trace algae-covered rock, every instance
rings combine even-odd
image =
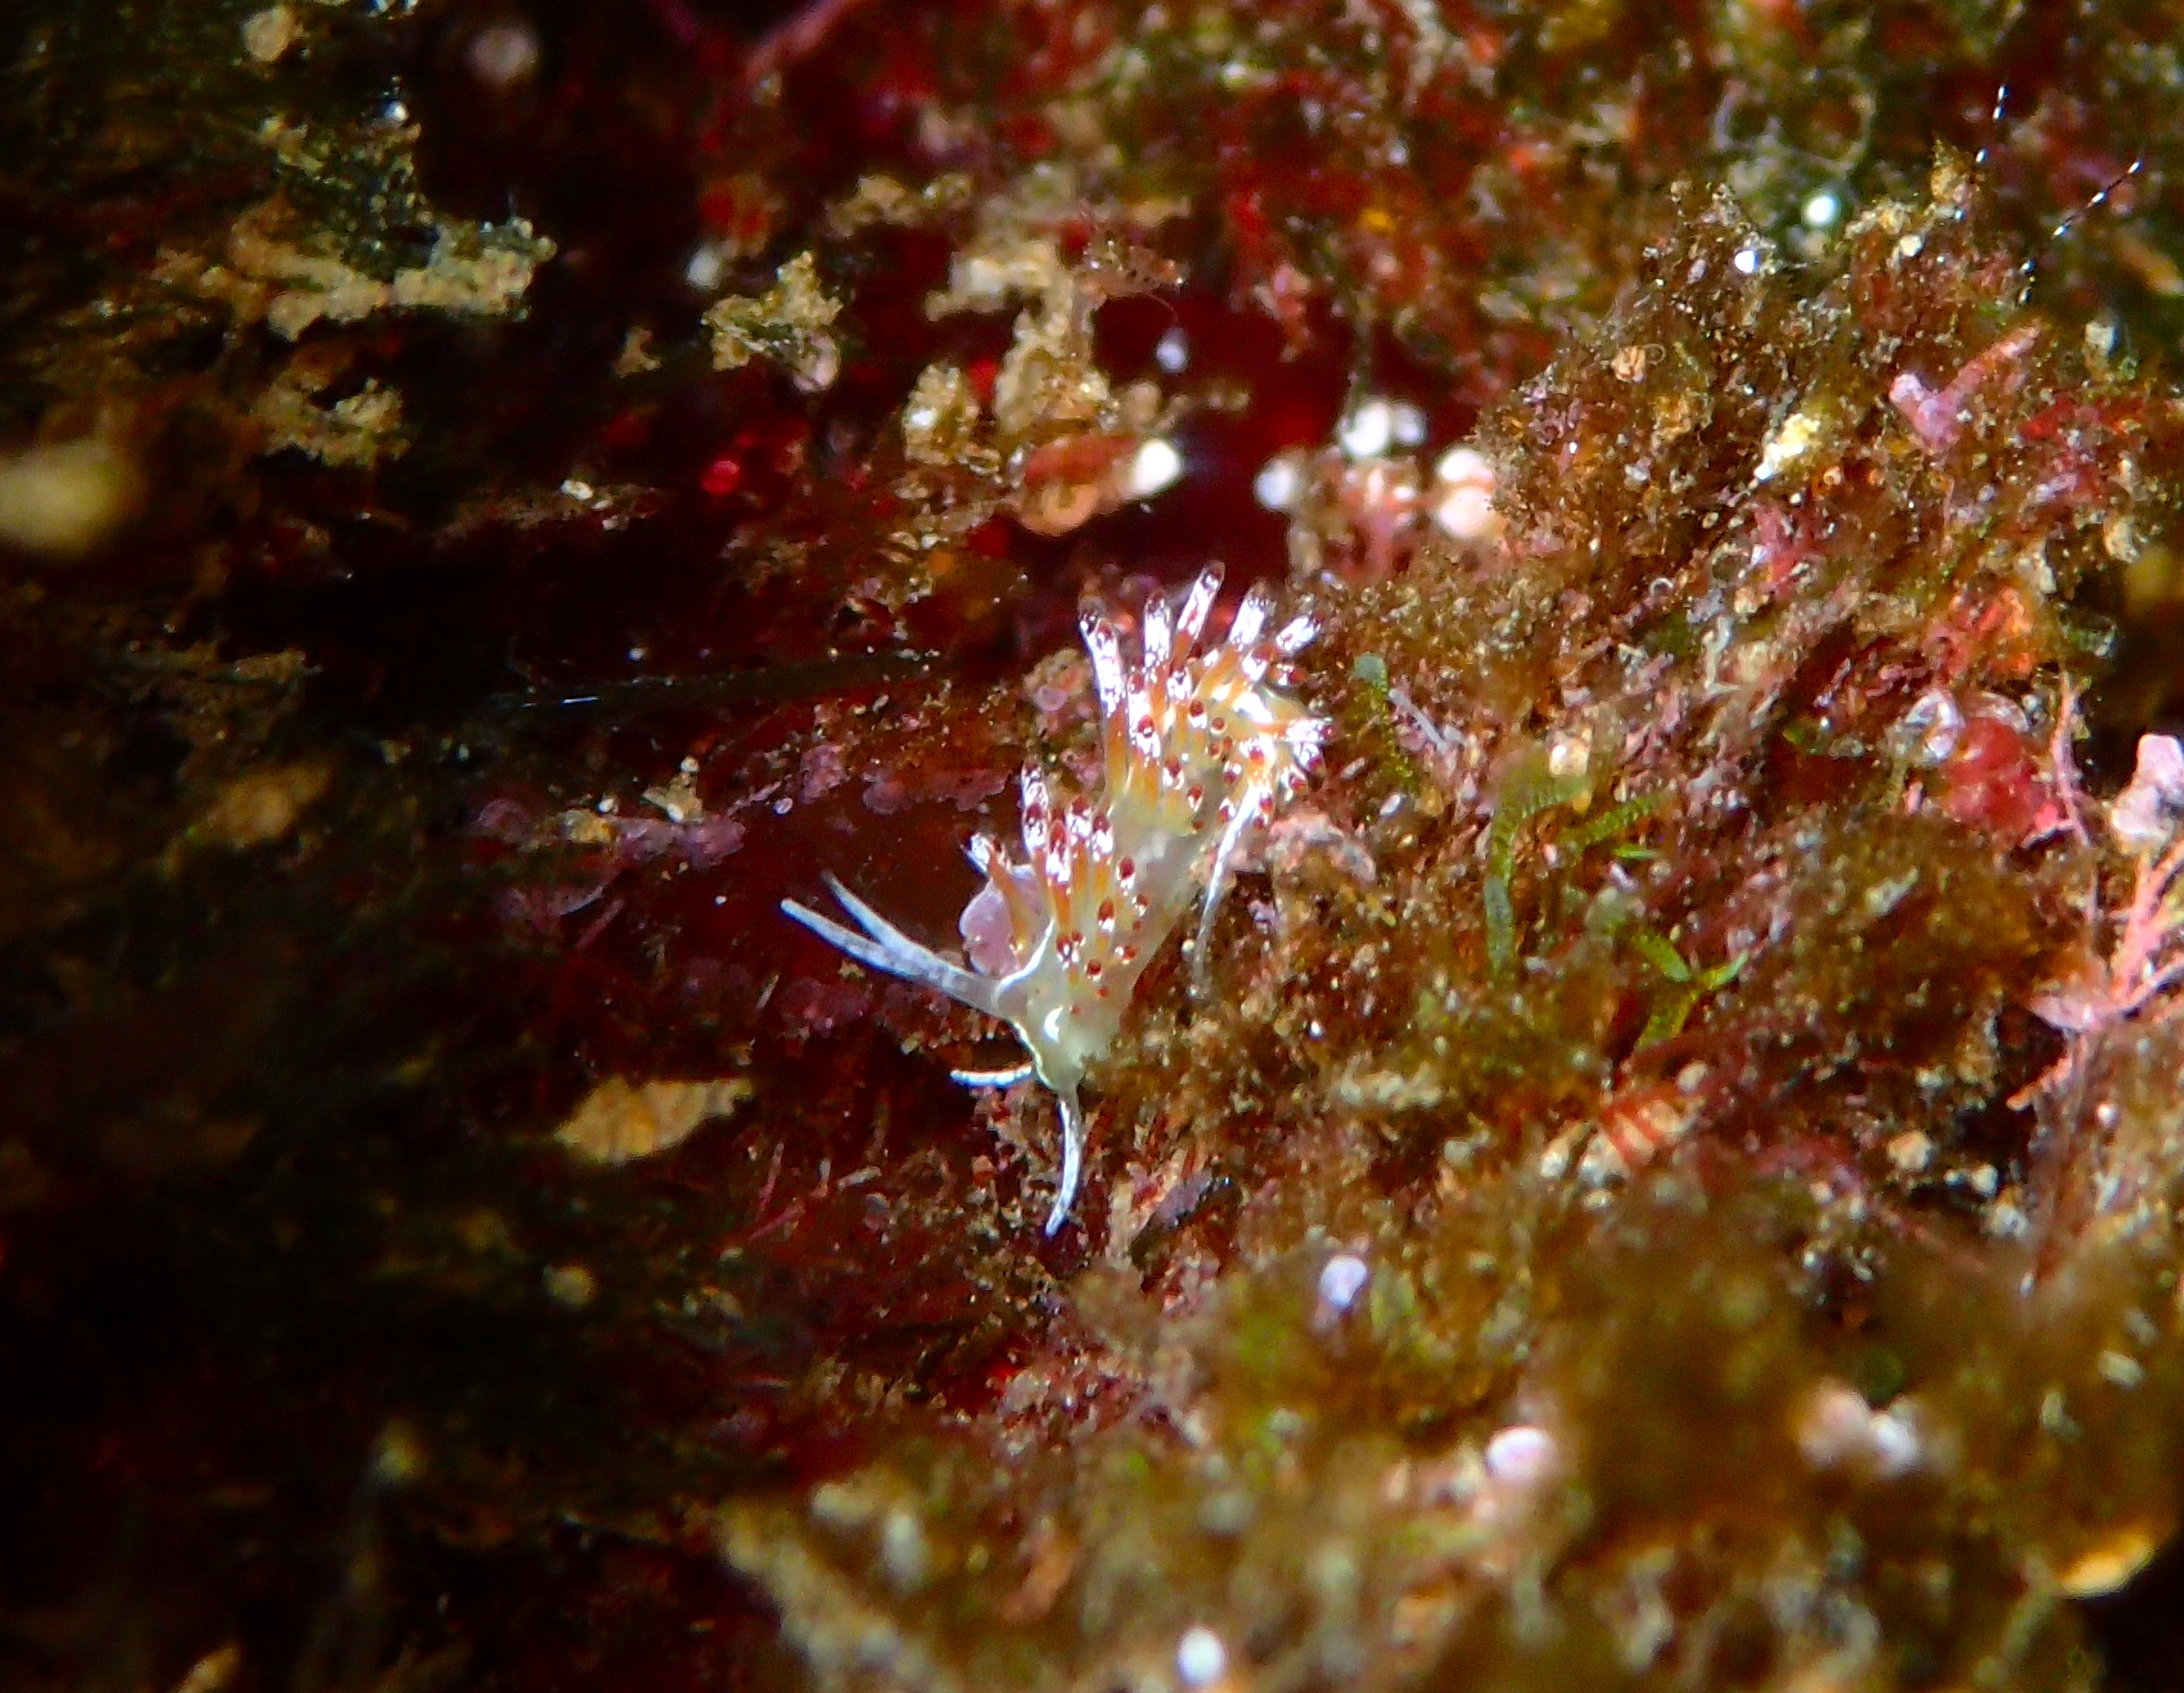
[[[2177,1678],[2184,757],[2177,729],[2180,83],[2176,6],[1099,0],[32,5],[0,25],[0,1680],[31,1686],[351,1688],[2148,1688]],[[1100,1039],[1045,1044],[1084,1058],[1085,1180],[1055,1232],[1056,1120],[980,979],[1048,948]],[[1148,865],[1173,894],[1140,948],[1114,925]],[[834,884],[864,933],[798,925]],[[966,841],[1012,845],[978,900]]]
[[[2082,1677],[2070,1601],[2119,1587],[2171,1534],[2176,1416],[2174,1110],[2106,1078],[2184,1058],[2158,996],[2086,1024],[2061,1073],[2034,991],[2073,951],[2114,944],[2128,861],[2076,774],[2076,700],[2088,634],[2072,588],[2114,565],[2102,534],[2155,521],[2177,471],[2174,406],[2143,380],[2090,370],[1980,241],[1972,178],[1945,158],[1927,202],[1873,208],[1824,268],[1785,263],[1724,195],[1685,195],[1621,309],[1484,422],[1503,532],[1485,549],[1430,542],[1396,581],[1312,593],[1326,634],[1305,684],[1347,730],[1299,849],[1269,853],[1264,902],[1222,924],[1209,1000],[1172,974],[1148,986],[1094,1111],[1095,1170],[1110,1169],[1107,1272],[1086,1270],[1067,1296],[1125,1338],[1100,1370],[1124,1396],[1078,1429],[1069,1371],[1019,1375],[996,1406],[790,1498],[723,1506],[723,1554],[771,1594],[824,1686],[1250,1685],[2058,1685]],[[1166,1313],[1105,1286],[1122,1266],[1164,1292]],[[1195,1165],[1236,1185],[1218,1208]]]

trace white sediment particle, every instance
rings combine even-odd
[[[899,1504],[887,1512],[882,1526],[881,1541],[882,1559],[891,1580],[899,1592],[911,1593],[922,1588],[932,1570],[931,1548],[922,1521],[916,1511],[907,1504]]]
[[[479,81],[497,89],[506,89],[530,76],[538,68],[541,47],[536,32],[521,20],[503,20],[482,27],[471,39],[464,54],[465,66]]]
[[[1496,479],[1491,461],[1474,447],[1459,443],[1448,449],[1436,463],[1435,474],[1437,481],[1451,484],[1479,484],[1491,488]]]
[[[682,279],[693,290],[709,294],[718,289],[725,275],[726,259],[720,244],[710,239],[699,243],[693,250],[685,265]]]
[[[1135,453],[1122,484],[1126,498],[1141,501],[1161,492],[1179,480],[1184,468],[1181,454],[1170,441],[1158,436],[1143,442]]]
[[[253,14],[245,20],[242,32],[245,49],[251,58],[261,64],[271,64],[281,57],[300,34],[300,26],[295,15],[286,5],[275,5]]]
[[[1928,1452],[1908,1404],[1900,1401],[1880,1410],[1870,1409],[1862,1394],[1844,1382],[1831,1380],[1819,1384],[1802,1401],[1793,1431],[1801,1453],[1815,1468],[1829,1470],[1853,1465],[1889,1480],[1908,1474],[1925,1462]]]
[[[1278,454],[1261,466],[1253,482],[1253,493],[1256,501],[1265,510],[1286,512],[1293,509],[1300,492],[1302,480],[1297,461],[1289,454]]]
[[[1589,765],[1591,755],[1591,736],[1588,730],[1559,734],[1550,745],[1547,761],[1549,774],[1559,781],[1581,775]]]
[[[1559,1447],[1551,1433],[1533,1424],[1513,1424],[1499,1430],[1488,1442],[1483,1459],[1489,1477],[1500,1487],[1527,1491],[1537,1486],[1550,1476],[1559,1462]]]
[[[1433,522],[1453,539],[1466,542],[1481,540],[1492,532],[1499,519],[1488,492],[1479,488],[1460,487],[1449,491],[1432,505]]]
[[[1481,452],[1467,445],[1455,445],[1444,452],[1435,466],[1433,485],[1427,498],[1432,522],[1452,539],[1466,542],[1483,540],[1494,533],[1500,520],[1491,502],[1497,480],[1491,464]]]
[[[1319,1297],[1323,1308],[1333,1313],[1346,1313],[1369,1282],[1371,1272],[1364,1260],[1354,1254],[1344,1252],[1331,1257],[1323,1267],[1319,1281]]]
[[[89,553],[118,532],[136,509],[141,481],[135,463],[116,442],[94,435],[75,441],[34,445],[15,452],[0,452],[0,545],[55,557],[70,557]]]
[[[1834,1468],[1857,1454],[1866,1443],[1871,1412],[1861,1395],[1845,1383],[1829,1382],[1820,1384],[1807,1397],[1796,1420],[1795,1435],[1801,1454],[1816,1468]]]
[[[1916,1428],[1907,1414],[1892,1408],[1875,1413],[1871,1424],[1871,1436],[1876,1459],[1883,1475],[1893,1476],[1903,1475],[1918,1466],[1925,1451]]]
[[[594,1301],[598,1289],[596,1276],[589,1268],[579,1262],[549,1267],[544,1272],[543,1281],[546,1293],[556,1303],[571,1310],[584,1310]]]
[[[1339,425],[1337,440],[1342,452],[1353,461],[1382,456],[1393,442],[1395,431],[1395,411],[1389,401],[1378,398],[1362,400]]]
[[[1754,473],[1754,481],[1763,482],[1769,481],[1811,451],[1822,436],[1819,421],[1809,413],[1797,411],[1785,418],[1763,446],[1760,461]]]

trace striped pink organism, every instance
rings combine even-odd
[[[1027,1049],[1028,1064],[1014,1071],[956,1074],[969,1085],[1004,1085],[1034,1075],[1057,1096],[1063,1124],[1063,1170],[1046,1232],[1065,1220],[1080,1177],[1086,1125],[1077,1092],[1087,1068],[1111,1048],[1140,974],[1196,903],[1201,908],[1193,971],[1202,984],[1211,928],[1242,840],[1300,787],[1318,761],[1327,725],[1282,689],[1276,667],[1311,641],[1316,626],[1304,615],[1269,634],[1269,596],[1255,587],[1240,603],[1225,638],[1201,655],[1193,652],[1213,607],[1221,578],[1208,569],[1174,606],[1158,598],[1146,606],[1141,654],[1131,664],[1105,613],[1088,606],[1081,620],[1100,701],[1105,779],[1097,796],[1062,794],[1032,765],[1021,776],[1023,862],[989,836],[974,838],[968,851],[987,881],[966,909],[962,926],[982,970],[968,970],[912,940],[831,878],[829,883],[862,933],[788,900],[784,911],[864,964],[925,984],[1013,1026]]]

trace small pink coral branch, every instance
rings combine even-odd
[[[1312,640],[1317,627],[1304,615],[1269,634],[1270,596],[1255,587],[1240,604],[1223,641],[1193,655],[1219,590],[1219,571],[1207,570],[1175,606],[1157,598],[1146,606],[1140,655],[1131,663],[1108,616],[1092,605],[1081,616],[1102,716],[1104,784],[1097,796],[1062,793],[1036,765],[1021,774],[1023,861],[1013,860],[993,837],[974,837],[968,854],[986,879],[960,919],[974,969],[966,969],[906,937],[833,878],[828,883],[862,933],[789,900],[784,912],[864,964],[929,986],[1014,1028],[1029,1053],[1026,1066],[997,1072],[955,1072],[967,1086],[1006,1086],[1035,1075],[1057,1097],[1063,1126],[1063,1169],[1046,1233],[1065,1221],[1080,1178],[1086,1126],[1078,1091],[1087,1068],[1110,1049],[1140,974],[1196,903],[1200,908],[1193,977],[1203,987],[1212,924],[1244,838],[1299,790],[1319,759],[1328,726],[1280,687],[1278,667]]]
[[[2172,943],[2179,939],[2179,915],[2169,901],[2180,870],[2184,870],[2184,842],[2179,842],[2156,860],[2138,864],[2131,903],[2124,915],[2118,943],[2108,966],[2110,1021],[2132,1015],[2184,975],[2184,958],[2172,955]]]
[[[2108,1028],[2133,1017],[2184,978],[2184,914],[2175,898],[2184,865],[2184,747],[2174,737],[2150,735],[2140,737],[2134,777],[2109,808],[2110,828],[2116,838],[2138,855],[2132,897],[2120,917],[2113,949],[2093,980],[2043,996],[2032,1005],[2037,1015],[2071,1038],[2064,1054],[2048,1072],[2010,1100],[2017,1107],[2065,1080],[2081,1063],[2094,1039]]]
[[[2052,778],[2056,792],[2057,826],[2069,831],[2082,845],[2092,846],[2091,836],[2084,820],[2085,805],[2078,780],[2072,742],[2078,718],[2078,698],[2074,682],[2066,671],[2062,677],[2049,746]]]
[[[1944,387],[1934,390],[1915,372],[1906,370],[1897,374],[1888,391],[1892,402],[1927,451],[1937,456],[1953,447],[1973,418],[1972,404],[1979,390],[1998,377],[2006,377],[2012,386],[2023,377],[2014,370],[2029,353],[2038,340],[2038,324],[2029,321],[2014,329],[1966,363]]]

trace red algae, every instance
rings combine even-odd
[[[0,317],[0,637],[10,1120],[0,1133],[1,1484],[22,1526],[0,1549],[22,1616],[0,1659],[25,1685],[640,1688],[2149,1687],[2172,1664],[2181,1391],[2177,870],[2184,784],[2175,727],[2179,127],[2169,8],[1826,7],[1049,0],[512,9],[453,0],[396,14],[219,4],[193,22],[35,4],[0,129],[16,259]],[[1281,695],[1325,732],[1324,766],[1222,847],[1200,935],[1139,960],[1086,1070],[1088,1146],[1071,1230],[1044,1236],[1058,1162],[1044,1097],[951,1082],[1014,1060],[990,1019],[846,959],[780,915],[835,877],[945,965],[976,882],[962,840],[1029,833],[1011,777],[1026,764],[1082,792],[1107,757],[1102,654],[1143,651],[1169,597],[1218,561],[1238,603],[1316,628]],[[1084,599],[1110,608],[1089,663],[1074,629]]]

